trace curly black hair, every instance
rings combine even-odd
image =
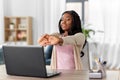
[[[73,10],[69,10],[71,11],[65,11],[62,15],[62,16],[66,13],[70,14],[71,15],[73,20],[72,19],[72,24],[71,28],[68,32],[68,35],[73,35],[79,32],[81,32],[82,34],[81,22],[79,15]],[[59,30],[60,34],[64,33],[64,31],[61,27],[60,22],[61,24],[61,19],[60,19],[58,27],[59,27]]]

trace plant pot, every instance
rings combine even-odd
[[[9,27],[10,29],[14,29],[14,25],[10,25]]]

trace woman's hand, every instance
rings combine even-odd
[[[49,39],[49,35],[47,34],[45,34],[38,39],[38,42],[41,46],[45,46],[49,44],[49,40],[47,39]]]
[[[38,39],[38,42],[41,46],[52,45],[60,44],[60,46],[63,42],[62,38],[60,38],[56,36],[46,34],[42,36]]]
[[[49,36],[49,41],[50,45],[54,45],[63,43],[63,42],[62,38],[56,37],[58,36],[51,36],[53,35]]]

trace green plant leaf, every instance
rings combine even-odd
[[[89,33],[92,32],[93,32],[94,35],[95,33],[95,31],[91,29],[88,29],[82,28],[82,31],[85,36],[86,40],[89,36],[90,39],[90,37]]]

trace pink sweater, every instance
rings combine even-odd
[[[75,66],[75,70],[81,70],[82,68],[82,62],[80,58],[80,53],[82,49],[83,45],[85,41],[85,37],[83,33],[77,33],[74,35],[63,37],[62,36],[63,42],[64,43],[60,46],[70,45],[73,45],[73,50],[74,60]],[[53,46],[52,56],[51,61],[51,69],[57,69],[57,58],[56,47],[55,46],[57,45]],[[53,33],[52,35],[59,37],[62,35],[58,33]],[[64,58],[66,58],[65,56]]]
[[[55,48],[56,46],[57,56],[57,69],[75,69],[74,55],[73,52],[73,46],[71,45],[66,45],[62,46],[56,45]]]

